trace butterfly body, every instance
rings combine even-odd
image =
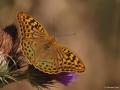
[[[84,65],[78,56],[77,56],[69,49],[65,47],[58,43],[54,37],[49,36],[47,32],[40,23],[31,16],[28,14],[23,12],[19,12],[17,15],[18,24],[19,24],[21,30],[20,32],[21,44],[21,48],[24,55],[30,64],[31,64],[40,70],[46,73],[51,74],[56,74],[62,72],[77,72],[79,73],[84,71],[85,70],[85,66]]]

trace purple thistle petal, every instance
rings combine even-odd
[[[58,81],[64,85],[66,86],[71,82],[76,79],[76,74],[72,72],[64,72],[57,74],[56,79]]]

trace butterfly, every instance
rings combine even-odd
[[[21,49],[29,64],[33,65],[36,68],[45,73],[52,74],[57,74],[63,72],[71,72],[80,73],[85,71],[85,66],[79,57],[76,55],[69,49],[65,47],[58,43],[56,39],[52,36],[50,36],[44,27],[35,19],[32,16],[25,12],[18,12],[17,15],[17,21],[20,28],[19,34],[20,38],[20,43]]]

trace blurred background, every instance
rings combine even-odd
[[[0,27],[3,28],[8,25],[11,24],[15,23],[16,25],[16,13],[20,11],[25,11],[29,13],[44,25],[47,30],[50,34],[55,36],[59,42],[63,44],[65,46],[70,48],[80,56],[86,67],[86,71],[80,75],[77,79],[78,80],[73,81],[70,85],[66,87],[60,84],[55,84],[53,88],[50,90],[119,90],[120,88],[120,47],[120,0],[0,0]],[[14,83],[0,89],[1,90],[31,90],[35,90],[37,89],[33,87],[26,81],[22,81],[20,82]]]

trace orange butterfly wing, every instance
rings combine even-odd
[[[57,43],[55,39],[49,36],[47,32],[40,23],[31,16],[26,13],[22,12],[21,12],[17,14],[17,19],[21,30],[20,33],[21,41],[21,45],[23,53],[29,62],[29,63],[34,65],[37,68],[42,71],[46,73],[52,74],[56,74],[62,72],[67,72],[71,71],[76,72],[83,72],[85,70],[85,66],[82,62],[79,57],[78,57],[72,52],[69,49],[62,46]]]

